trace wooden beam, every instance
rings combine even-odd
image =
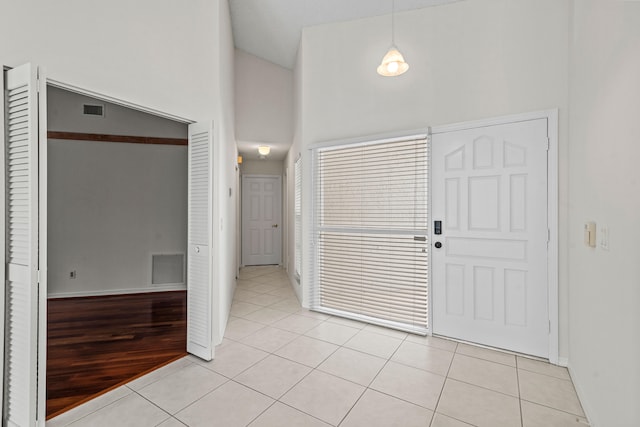
[[[48,131],[47,133],[48,139],[72,140],[105,142],[126,143],[146,144],[167,145],[180,145],[184,146],[188,145],[188,140],[179,138],[144,137],[135,136],[117,135],[68,132]]]

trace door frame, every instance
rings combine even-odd
[[[284,226],[283,223],[284,214],[283,201],[283,180],[282,175],[256,174],[241,174],[240,178],[241,186],[240,205],[241,203],[240,218],[240,231],[241,229],[240,238],[241,245],[240,243],[241,266],[245,267],[244,250],[244,223],[245,219],[244,212],[244,197],[245,193],[244,182],[244,178],[275,178],[279,181],[277,187],[280,192],[280,201],[279,205],[280,213],[280,224],[279,228],[280,236],[280,261],[277,265],[282,266],[284,262],[283,247],[283,236],[284,234],[282,230]]]
[[[553,364],[559,364],[559,344],[558,279],[558,179],[558,109],[551,109],[520,114],[510,115],[431,127],[429,133],[429,155],[431,159],[432,135],[484,127],[542,119],[547,119],[548,152],[547,157],[547,221],[549,232],[549,240],[547,248],[547,275],[548,297],[549,335],[549,361]],[[429,328],[431,334],[433,330],[433,283],[429,281]],[[431,175],[433,169],[429,168],[430,195],[432,190],[433,181]],[[429,228],[429,239],[433,242],[433,229]],[[432,213],[432,198],[430,196],[429,209]],[[432,259],[432,249],[430,244],[429,259]]]

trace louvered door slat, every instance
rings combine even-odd
[[[213,356],[212,329],[212,268],[211,251],[212,237],[212,147],[213,129],[211,123],[197,123],[189,126],[189,175],[188,206],[188,249],[187,272],[188,299],[187,326],[187,351],[206,360],[211,360]]]
[[[38,311],[39,307],[38,280],[38,183],[38,109],[37,68],[26,65],[5,72],[4,94],[5,100],[5,136],[4,149],[6,245],[6,308],[7,312],[5,328],[7,336],[5,354],[5,405],[4,422],[10,426],[32,426],[45,423],[38,413],[39,405],[38,370]]]

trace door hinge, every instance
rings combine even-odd
[[[546,139],[546,150],[549,151],[550,147],[550,139],[548,136]]]
[[[42,85],[45,84],[46,86],[46,81],[43,81],[43,80],[40,74],[41,74],[41,70],[38,68],[37,72],[36,81],[36,92],[39,93],[44,92]]]

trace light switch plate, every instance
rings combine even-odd
[[[596,247],[596,226],[595,222],[587,222],[584,226],[584,244],[589,247],[594,248]]]

